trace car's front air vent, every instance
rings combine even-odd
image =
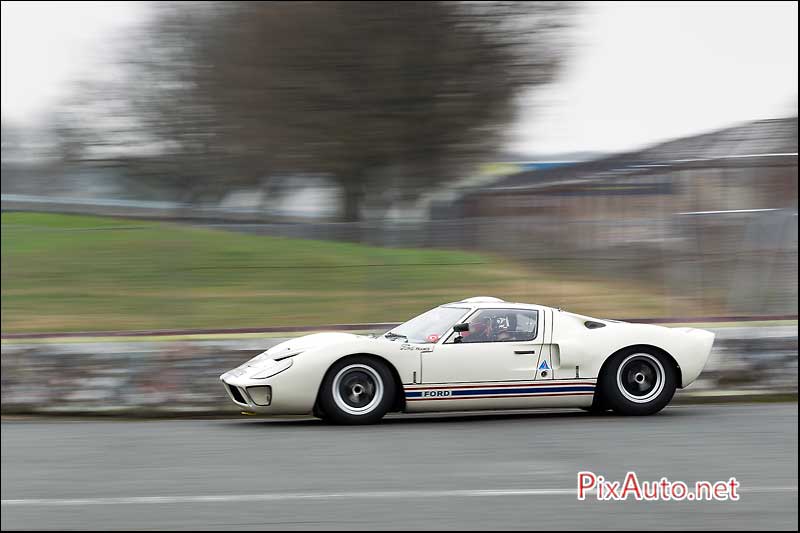
[[[589,329],[596,329],[601,328],[607,326],[604,324],[599,322],[591,321],[588,321],[584,322],[585,327]]]
[[[230,391],[232,395],[232,396],[237,403],[244,404],[246,405],[247,403],[243,397],[238,387],[228,385]]]

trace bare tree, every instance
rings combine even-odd
[[[407,200],[444,181],[463,174],[500,147],[514,114],[515,97],[523,90],[551,81],[563,54],[565,27],[572,8],[561,2],[227,2],[216,4],[177,3],[159,5],[155,22],[130,55],[135,74],[126,85],[134,111],[147,134],[173,149],[164,153],[191,170],[188,189],[223,190],[235,182],[252,184],[271,172],[322,172],[333,176],[345,192],[344,220],[359,220],[364,196],[369,188],[391,187]],[[395,169],[396,181],[386,182],[386,168]]]

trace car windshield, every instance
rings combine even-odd
[[[467,308],[445,307],[437,307],[422,314],[396,327],[385,335],[390,338],[397,337],[405,337],[407,341],[415,343],[436,343],[443,334],[468,310]]]

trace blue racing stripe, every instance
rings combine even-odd
[[[440,389],[436,392],[443,391],[449,392],[449,397],[485,395],[513,395],[535,393],[581,392],[594,392],[596,386],[590,385],[566,385],[564,386],[542,387],[498,388],[485,388],[444,390]],[[408,398],[422,398],[425,391],[407,391],[405,395]],[[433,398],[442,396],[429,396]]]
[[[487,389],[476,389],[454,390],[452,393],[453,396],[464,396],[490,394],[494,395],[499,394],[512,394],[535,393],[570,392],[594,392],[594,386],[563,386],[561,387],[541,387],[519,388]]]

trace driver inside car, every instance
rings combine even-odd
[[[468,342],[472,343],[481,342],[499,342],[513,340],[516,321],[514,315],[494,315],[482,314],[469,323],[469,331],[462,333],[462,342]]]
[[[492,324],[492,318],[486,315],[482,315],[477,317],[475,320],[469,323],[469,330],[462,335],[464,343],[485,342],[490,342],[494,340]]]

